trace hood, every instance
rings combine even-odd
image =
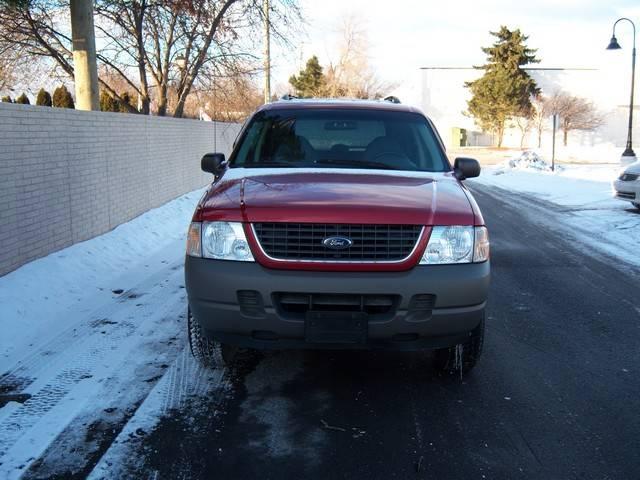
[[[636,174],[640,174],[640,161],[635,161],[627,166],[623,169],[623,173]]]
[[[211,187],[203,198],[196,213],[197,220],[206,221],[222,220],[252,222],[395,224],[434,225],[474,225],[474,211],[465,191],[451,173],[393,172],[364,170],[292,169],[275,169],[269,170],[236,168],[229,170]]]

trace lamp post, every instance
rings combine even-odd
[[[613,26],[613,33],[609,45],[607,46],[607,50],[617,50],[621,48],[615,35],[615,29],[618,23],[624,20],[629,22],[633,28],[632,68],[631,79],[631,87],[629,111],[628,130],[626,148],[622,155],[621,162],[624,163],[631,163],[637,160],[637,159],[632,147],[633,108],[634,104],[635,65],[636,57],[636,33],[635,24],[629,19],[625,17],[617,19]]]

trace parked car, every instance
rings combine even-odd
[[[220,153],[204,155],[201,168],[216,176],[197,206],[188,233],[185,270],[188,299],[188,333],[192,354],[206,366],[227,361],[236,347],[264,349],[298,348],[435,350],[436,366],[446,371],[469,371],[476,363],[482,351],[485,328],[485,312],[490,276],[488,231],[478,205],[462,180],[480,175],[480,166],[476,160],[457,157],[452,168],[433,123],[417,109],[386,101],[285,100],[262,106],[245,124],[228,160]]]
[[[640,161],[636,161],[626,167],[617,179],[613,181],[614,194],[616,198],[631,202],[634,207],[640,209]]]

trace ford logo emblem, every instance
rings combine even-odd
[[[341,250],[349,248],[353,245],[353,241],[349,238],[338,236],[329,237],[324,239],[322,243],[326,247],[335,250]]]

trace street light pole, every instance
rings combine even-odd
[[[615,29],[618,23],[623,20],[628,22],[632,25],[633,31],[632,65],[631,80],[631,87],[629,113],[627,141],[625,150],[622,155],[622,163],[631,163],[637,159],[632,147],[633,112],[634,102],[635,71],[636,57],[636,30],[634,22],[625,17],[617,19],[613,26],[613,34],[607,49],[610,50],[616,50],[621,48],[615,35]]]

